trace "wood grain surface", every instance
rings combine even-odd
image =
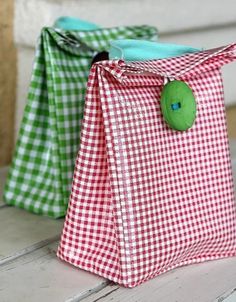
[[[15,109],[16,87],[16,51],[13,42],[13,0],[0,0],[0,59],[0,166],[6,165],[10,162],[13,147],[14,137],[14,115]]]

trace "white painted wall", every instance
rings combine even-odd
[[[231,42],[236,41],[236,0],[164,0],[99,0],[16,0],[15,19],[15,40],[18,50],[18,82],[16,124],[16,132],[18,130],[26,98],[27,90],[31,72],[34,53],[34,47],[38,36],[42,27],[52,25],[55,19],[63,15],[68,15],[82,18],[107,27],[120,25],[143,24],[150,24],[158,27],[160,34],[160,40],[164,42],[180,43],[200,47],[208,48],[223,45]],[[236,103],[236,89],[235,85],[236,69],[236,62],[224,67],[224,75],[226,102],[227,105]]]

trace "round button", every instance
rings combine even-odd
[[[187,130],[187,129],[191,128],[196,118],[196,103],[195,98],[191,89],[184,81],[174,80],[167,83],[164,87],[161,94],[161,108],[164,119],[170,127],[176,130],[183,131]]]

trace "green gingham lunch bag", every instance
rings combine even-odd
[[[38,214],[46,215],[56,218],[64,216],[66,211],[70,192],[75,160],[79,145],[81,121],[83,117],[84,98],[89,70],[94,57],[100,52],[108,49],[111,40],[120,39],[131,39],[157,40],[157,31],[154,27],[146,26],[133,26],[99,29],[84,31],[69,31],[53,28],[44,28],[41,33],[38,46],[28,95],[28,99],[23,118],[12,164],[9,173],[4,193],[4,199],[7,204],[17,206]]]

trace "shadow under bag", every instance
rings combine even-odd
[[[123,27],[105,28],[83,31],[68,31],[51,28],[44,28],[41,33],[36,54],[27,101],[17,143],[4,194],[4,199],[7,204],[17,206],[35,213],[57,218],[65,215],[69,198],[75,161],[79,146],[81,121],[83,117],[84,101],[87,80],[93,57],[99,52],[106,50],[110,47],[110,41],[114,39],[136,39],[157,40],[157,31],[154,27],[146,26],[127,26]]]
[[[95,64],[90,73],[88,84],[81,138],[81,145],[78,153],[69,206],[58,252],[58,257],[76,266],[102,276],[127,287],[133,287],[155,276],[180,266],[236,255],[236,216],[231,165],[226,125],[223,86],[220,67],[236,59],[236,43],[224,47],[166,59],[142,62],[106,61]],[[196,120],[192,127],[185,131],[174,130],[167,124],[162,114],[160,103],[161,93],[167,79],[184,81],[191,89],[197,104]]]

